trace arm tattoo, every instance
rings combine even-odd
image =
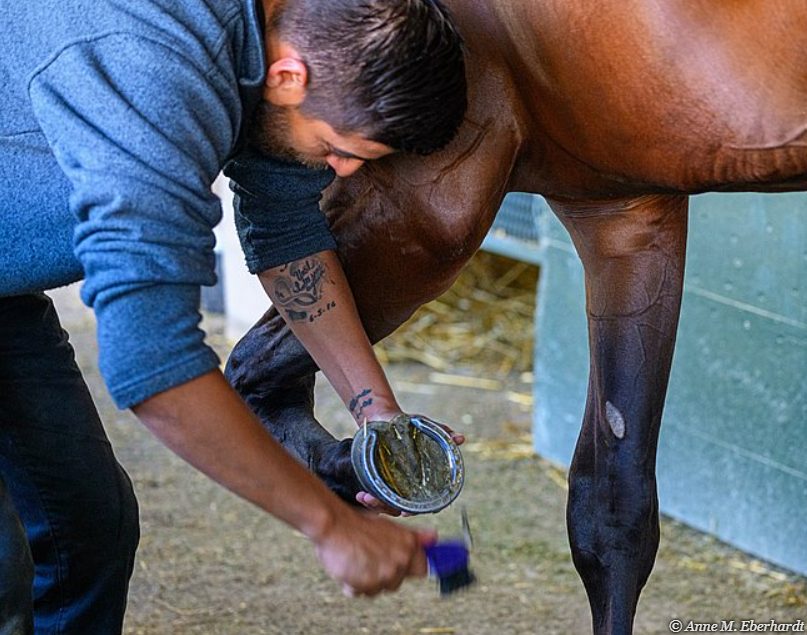
[[[317,308],[318,303],[323,299],[325,284],[327,280],[328,267],[316,254],[281,266],[278,276],[274,284],[274,290],[275,302],[284,308],[290,320],[299,321],[307,319],[312,322],[336,305],[333,301],[322,307]]]
[[[371,396],[372,389],[367,388],[353,397],[348,404],[349,409],[357,421],[360,421],[361,417],[365,408],[369,406],[373,403],[373,397]]]

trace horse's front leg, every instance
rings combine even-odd
[[[271,434],[296,458],[316,474],[334,491],[345,500],[355,503],[355,496],[361,489],[350,462],[350,438],[339,441],[320,425],[314,416],[314,386],[317,367],[302,345],[291,332],[278,312],[273,308],[265,314],[237,345],[229,358],[225,372],[228,379]]]
[[[595,635],[630,635],[639,595],[652,569],[659,541],[658,504],[655,471],[657,442],[675,342],[682,291],[686,241],[687,199],[661,196],[587,206],[554,203],[553,207],[569,231],[585,266],[590,350],[590,373],[586,411],[570,471],[567,521],[575,566],[584,581],[591,608]]]

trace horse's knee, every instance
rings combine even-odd
[[[233,387],[243,396],[270,391],[280,391],[286,386],[292,385],[299,379],[314,375],[318,368],[305,349],[292,333],[275,309],[270,309],[243,337],[232,350],[225,368],[225,376]]]

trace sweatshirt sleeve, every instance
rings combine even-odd
[[[114,33],[75,43],[58,53],[33,75],[28,90],[37,119],[61,167],[71,182],[70,208],[79,220],[74,235],[75,252],[86,274],[81,296],[97,315],[100,371],[116,404],[123,409],[216,368],[220,360],[205,344],[199,316],[200,286],[215,283],[213,228],[221,216],[220,204],[209,188],[236,138],[241,116],[237,88],[216,72],[214,63],[186,58],[168,44],[125,33]]]
[[[336,178],[332,169],[312,169],[301,164],[263,155],[252,149],[246,149],[225,165],[224,174],[231,178],[231,188],[234,193],[234,209],[236,226],[249,271],[254,274],[326,250],[337,250],[337,245],[330,231],[329,223],[319,207],[322,191]]]

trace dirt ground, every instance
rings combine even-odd
[[[212,483],[167,451],[127,412],[118,412],[107,397],[97,370],[93,317],[78,301],[76,286],[54,293],[64,325],[70,333],[118,457],[134,481],[141,508],[142,540],[130,594],[125,633],[141,635],[304,633],[308,635],[445,633],[495,635],[530,633],[566,635],[591,632],[585,593],[571,562],[564,525],[565,479],[563,471],[532,454],[530,442],[531,410],[518,395],[529,395],[530,387],[519,374],[506,378],[504,390],[484,390],[434,384],[429,370],[421,365],[397,363],[387,369],[405,409],[422,413],[455,426],[469,437],[464,452],[468,480],[459,504],[467,508],[477,541],[472,560],[479,582],[472,590],[447,600],[440,599],[431,581],[410,582],[397,594],[370,600],[344,599],[338,586],[322,573],[308,542],[299,534]],[[787,622],[807,619],[807,580],[755,560],[707,536],[665,518],[658,561],[640,602],[637,618],[637,634],[669,633],[668,623],[674,618],[707,622],[748,619]],[[350,432],[350,420],[331,389],[321,381],[318,389],[318,416],[342,437]],[[460,514],[456,507],[435,516],[403,521],[437,526],[445,537],[460,532]],[[211,342],[225,358],[230,345],[222,339],[220,320],[207,320]]]

